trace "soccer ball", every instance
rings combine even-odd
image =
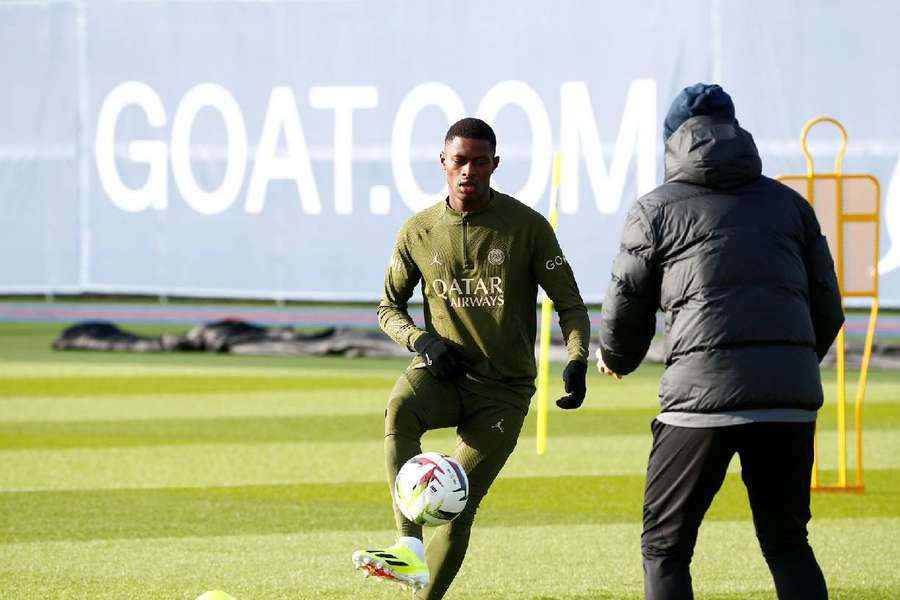
[[[439,526],[448,523],[462,512],[466,505],[469,487],[467,476],[461,466],[453,458],[438,452],[426,452],[417,455],[407,461],[399,471],[394,484],[394,498],[401,512],[411,521],[420,525],[431,526]]]

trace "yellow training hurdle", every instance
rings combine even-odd
[[[871,300],[870,313],[854,406],[855,454],[855,480],[853,484],[848,483],[846,400],[846,360],[845,327],[842,327],[837,337],[836,359],[837,375],[837,483],[826,486],[820,482],[818,436],[816,440],[811,488],[816,491],[862,491],[864,487],[863,474],[862,409],[878,311],[878,267],[880,232],[880,184],[874,176],[866,174],[842,174],[842,164],[847,148],[848,136],[842,124],[831,117],[818,117],[806,123],[801,133],[801,146],[808,169],[805,175],[784,175],[777,179],[805,197],[815,209],[834,260],[839,288],[843,298],[867,298]],[[806,141],[810,131],[817,123],[830,123],[838,129],[842,137],[842,144],[835,158],[834,173],[815,173],[813,161]]]

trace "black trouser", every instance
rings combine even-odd
[[[760,423],[714,428],[690,428],[669,426],[655,420],[652,425],[653,443],[649,461],[643,513],[642,549],[646,599],[651,600],[688,600],[693,598],[689,568],[701,521],[724,480],[729,462],[736,452],[740,457],[743,482],[748,492],[757,538],[774,580],[778,598],[782,600],[819,600],[827,598],[825,581],[807,540],[807,524],[810,518],[810,484],[815,423]]]

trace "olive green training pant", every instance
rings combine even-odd
[[[419,599],[436,600],[443,597],[463,562],[476,512],[481,501],[515,447],[526,414],[522,410],[504,401],[471,393],[450,382],[439,381],[425,369],[409,368],[398,380],[392,392],[385,414],[385,456],[388,481],[391,488],[401,466],[410,458],[421,452],[420,438],[425,432],[433,429],[457,427],[455,457],[466,472],[469,482],[469,496],[464,511],[449,524],[436,528],[426,550],[427,562],[430,574],[430,585],[415,596]],[[422,537],[422,528],[406,519],[394,503],[394,511],[400,536]]]

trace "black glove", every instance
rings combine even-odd
[[[561,398],[556,402],[557,406],[563,409],[575,409],[581,406],[585,398],[586,392],[586,382],[587,364],[579,361],[570,361],[566,367],[562,376],[566,391],[568,395]]]
[[[453,379],[463,374],[466,368],[462,354],[447,342],[436,335],[425,333],[416,340],[414,348],[424,361],[427,370],[439,380],[448,380]]]

